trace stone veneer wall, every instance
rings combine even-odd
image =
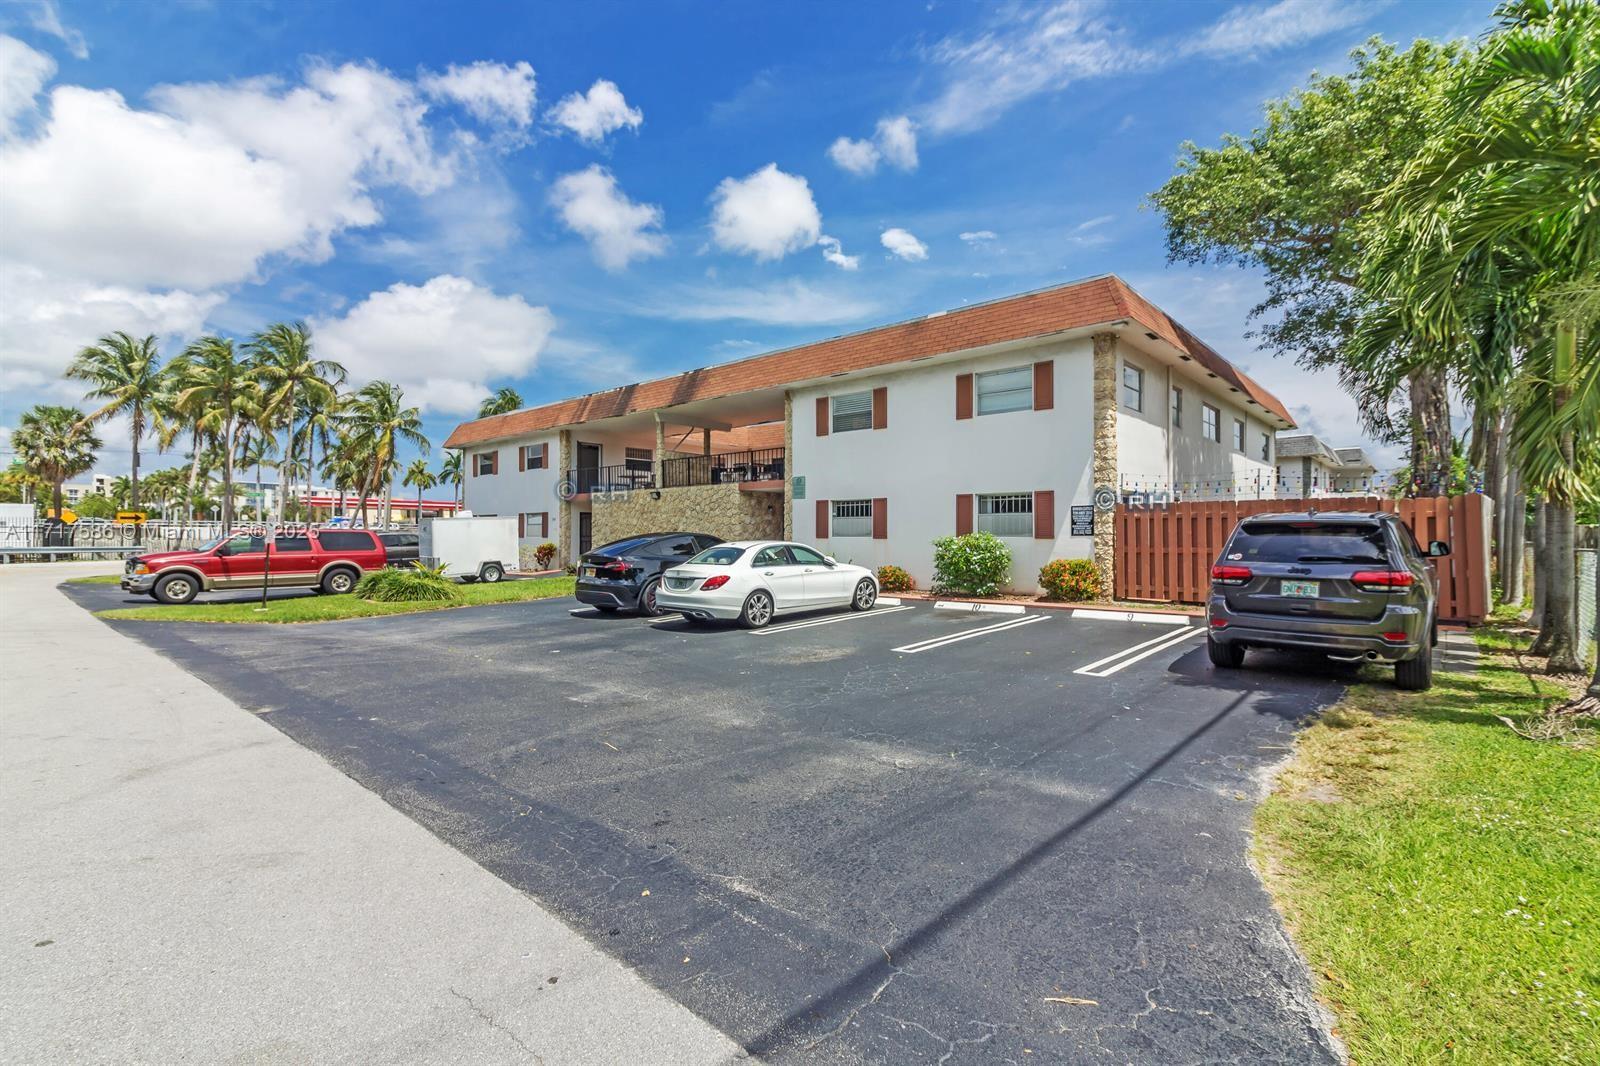
[[[1102,333],[1093,335],[1093,445],[1092,474],[1094,488],[1109,487],[1114,493],[1119,491],[1118,458],[1118,426],[1117,333]],[[1093,546],[1095,563],[1101,578],[1104,598],[1113,597],[1115,558],[1115,512],[1096,507],[1094,522]]]
[[[711,534],[726,540],[783,539],[783,497],[775,492],[742,492],[735,483],[663,489],[658,501],[645,489],[609,497],[596,496],[592,504],[593,542],[597,545],[632,535],[661,531],[679,531]]]

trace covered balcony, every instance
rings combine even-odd
[[[661,489],[707,485],[736,484],[744,491],[782,491],[787,469],[786,449],[781,446],[664,459],[661,464]]]

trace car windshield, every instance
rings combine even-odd
[[[1342,525],[1327,523],[1256,523],[1242,526],[1229,545],[1223,562],[1236,561],[1272,563],[1294,563],[1327,562],[1387,566],[1389,559],[1382,528],[1375,525]]]
[[[208,540],[201,544],[194,550],[197,552],[207,552],[214,549],[231,538],[232,534],[226,534]]]
[[[720,566],[732,566],[744,553],[746,549],[730,546],[720,545],[701,552],[688,560],[689,564]]]

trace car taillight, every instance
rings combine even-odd
[[[1350,581],[1359,588],[1370,591],[1384,591],[1403,590],[1414,584],[1414,575],[1409,571],[1360,571],[1352,574]]]
[[[706,591],[718,589],[727,583],[730,579],[728,575],[715,575],[705,580],[701,587],[701,591]]]
[[[1393,642],[1405,642],[1408,638],[1406,633],[1402,631],[1395,631],[1393,632],[1386,632],[1382,634],[1383,639]]]
[[[1211,572],[1211,576],[1214,583],[1226,585],[1243,585],[1253,577],[1252,571],[1246,567],[1218,565],[1213,565]]]
[[[625,562],[617,561],[608,564],[601,568],[599,572],[610,576],[619,577],[626,577],[631,569]]]
[[[1226,628],[1229,624],[1227,620],[1223,618],[1213,616],[1210,618],[1209,623],[1212,628]]]

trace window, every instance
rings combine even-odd
[[[1225,550],[1229,559],[1238,558],[1245,562],[1276,563],[1294,563],[1332,559],[1356,565],[1389,566],[1388,553],[1382,526],[1372,523],[1350,524],[1319,524],[1280,522],[1253,522],[1241,526]]]
[[[1183,423],[1183,390],[1179,388],[1172,388],[1171,408],[1172,426],[1176,428],[1181,428]]]
[[[834,433],[858,430],[870,430],[872,426],[872,393],[868,391],[853,393],[831,397],[831,428]]]
[[[788,545],[788,551],[791,558],[795,563],[809,566],[826,565],[826,560],[824,556],[812,549],[801,545]]]
[[[697,565],[728,566],[732,565],[744,554],[746,549],[732,546],[716,546],[707,549],[691,559],[689,563]]]
[[[1242,420],[1236,419],[1233,422],[1233,448],[1238,451],[1243,452],[1245,447],[1245,425]]]
[[[265,552],[265,540],[264,536],[241,535],[230,538],[221,550],[221,554],[231,556],[253,553]]]
[[[1134,411],[1143,411],[1144,373],[1141,369],[1124,363],[1123,372],[1123,386],[1122,401],[1125,406]]]
[[[1271,462],[1271,446],[1272,440],[1270,434],[1264,432],[1260,434],[1260,459],[1266,462]]]
[[[523,456],[523,470],[543,469],[545,450],[543,445],[536,444],[523,446],[522,450]]]
[[[377,549],[373,537],[370,533],[357,531],[336,531],[324,530],[317,534],[318,541],[325,551],[360,551]]]
[[[1028,493],[978,495],[975,529],[999,536],[1032,536],[1034,531],[1033,514],[1033,495]]]
[[[477,476],[496,474],[498,452],[489,452],[474,453],[474,471]]]
[[[1216,442],[1220,443],[1220,413],[1219,409],[1208,404],[1202,404],[1202,424],[1203,436]]]
[[[752,567],[777,566],[784,566],[791,565],[791,561],[786,550],[783,546],[769,546],[758,551],[752,561]]]
[[[524,537],[543,539],[548,538],[548,511],[538,513],[524,513],[522,525]]]
[[[976,399],[976,413],[982,415],[1032,409],[1033,403],[1033,370],[1030,365],[1011,369],[974,374],[974,387]]]
[[[283,553],[310,552],[312,548],[309,538],[303,535],[297,536],[287,536],[279,535],[274,538],[273,548],[274,552]]]
[[[832,502],[832,518],[829,529],[831,537],[870,537],[872,533],[872,503],[870,499],[840,500]]]
[[[634,472],[640,472],[649,473],[652,469],[653,454],[650,448],[626,447],[625,452],[625,465],[627,470]]]

